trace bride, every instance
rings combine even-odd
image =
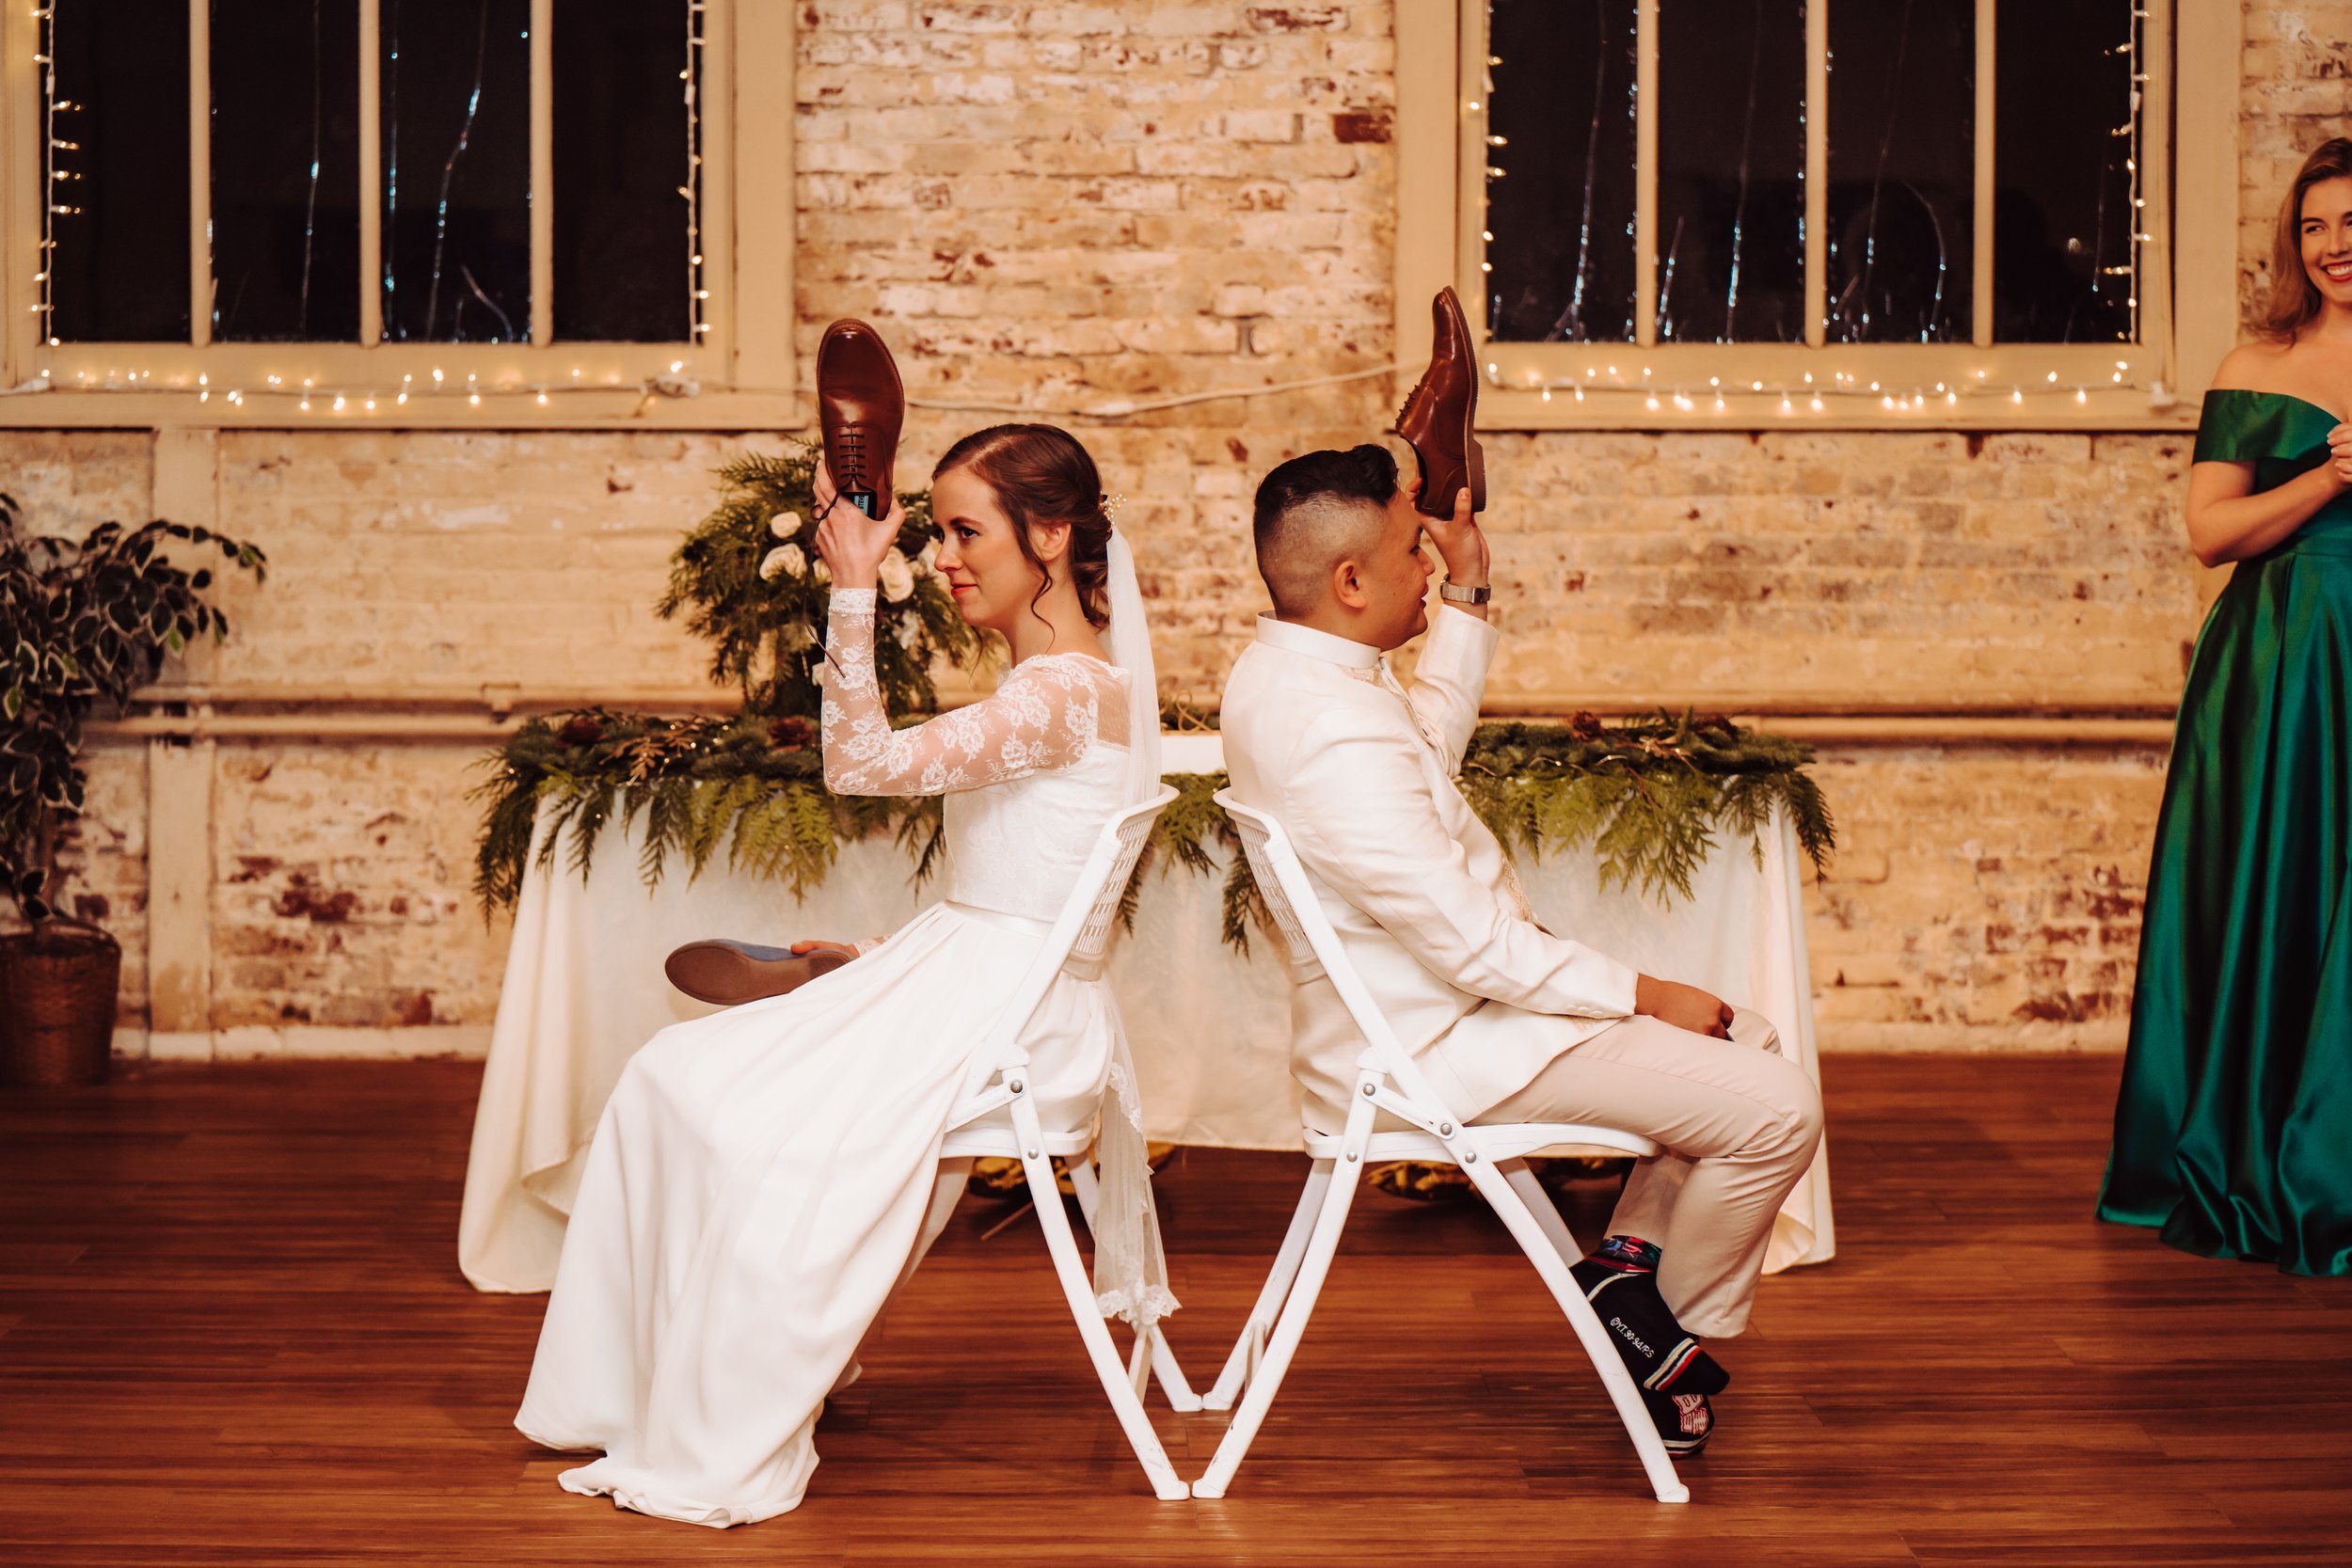
[[[937,562],[966,621],[1005,637],[1015,663],[993,696],[910,729],[893,730],[873,671],[877,578],[903,513],[871,520],[836,499],[823,467],[817,470],[818,549],[833,575],[821,734],[827,784],[839,793],[946,795],[946,896],[851,961],[791,991],[662,1030],[632,1057],[602,1115],[573,1210],[517,1427],[540,1445],[604,1455],[560,1477],[562,1486],[644,1513],[717,1528],[757,1521],[797,1507],[818,1460],[811,1433],[826,1395],[855,1376],[858,1342],[945,1224],[963,1173],[938,1161],[952,1107],[989,1075],[976,1051],[1024,974],[1107,819],[1158,787],[1156,691],[1131,554],[1110,525],[1095,464],[1073,436],[1051,425],[1015,424],[982,430],[955,444],[933,471],[932,509],[944,534]],[[1060,974],[1024,1034],[1034,1094],[1047,1124],[1084,1124],[1111,1085],[1120,1107],[1103,1116],[1104,1197],[1096,1252],[1100,1306],[1138,1326],[1173,1308],[1151,1211],[1133,1079],[1106,984]]]

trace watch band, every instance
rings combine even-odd
[[[1490,586],[1465,587],[1454,584],[1449,580],[1439,583],[1439,597],[1448,602],[1466,605],[1485,605],[1492,598]]]

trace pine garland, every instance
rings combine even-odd
[[[939,800],[836,796],[825,787],[816,728],[801,716],[662,719],[594,709],[529,721],[486,763],[493,774],[472,793],[486,803],[474,887],[485,912],[514,904],[532,862],[538,812],[548,803],[551,823],[536,848],[537,864],[550,869],[566,844],[570,870],[587,875],[599,833],[612,822],[644,826],[638,870],[648,888],[679,863],[697,879],[725,845],[730,870],[781,881],[799,898],[825,879],[843,844],[888,830],[913,863],[918,886],[934,870],[944,833]],[[1593,844],[1604,885],[1633,886],[1662,901],[1692,895],[1692,875],[1724,834],[1744,838],[1760,869],[1764,832],[1775,809],[1787,811],[1801,847],[1820,870],[1835,847],[1834,823],[1817,784],[1804,770],[1814,755],[1806,745],[1686,713],[1612,728],[1582,713],[1567,725],[1486,723],[1472,736],[1460,780],[1466,796],[1508,848],[1533,857]],[[1213,874],[1219,847],[1228,861],[1221,895],[1222,939],[1246,954],[1251,927],[1266,927],[1267,915],[1231,820],[1212,797],[1229,782],[1225,773],[1168,775],[1178,795],[1158,819],[1120,906],[1130,926],[1147,871]]]

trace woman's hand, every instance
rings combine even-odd
[[[2352,422],[2337,425],[2328,436],[2333,476],[2340,487],[2352,487]]]
[[[837,953],[852,959],[859,955],[857,947],[853,944],[825,940],[804,939],[791,943],[789,950],[794,957],[801,957],[820,951]]]
[[[815,539],[817,550],[833,576],[834,587],[857,590],[875,586],[882,562],[894,545],[906,521],[903,508],[894,498],[884,516],[871,519],[839,496],[820,457],[814,471],[812,486],[815,515],[819,518]]]

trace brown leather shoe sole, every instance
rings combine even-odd
[[[675,989],[699,1001],[728,1006],[786,993],[850,961],[850,955],[821,949],[795,957],[787,949],[766,948],[722,939],[689,942],[671,953],[663,964],[666,976]]]

